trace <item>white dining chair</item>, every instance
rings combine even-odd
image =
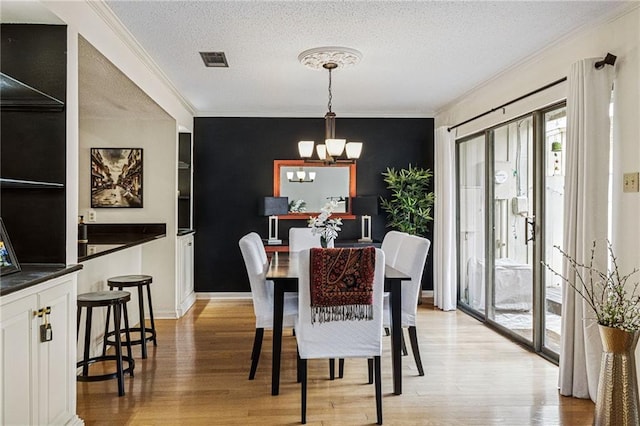
[[[254,340],[251,357],[252,362],[249,377],[249,381],[254,379],[259,360],[264,332],[264,329],[273,329],[273,297],[274,287],[273,282],[264,279],[268,268],[268,262],[265,250],[260,236],[254,231],[240,238],[239,243],[250,284],[254,310],[256,320]],[[297,295],[292,293],[285,293],[283,316],[283,327],[294,327],[298,309],[297,302]]]
[[[300,227],[293,227],[289,229],[289,252],[298,252],[303,250],[312,248],[317,247],[321,247],[320,234],[313,235],[311,228],[307,227],[304,228]]]
[[[422,287],[422,278],[424,267],[430,247],[431,241],[425,238],[407,234],[402,238],[402,242],[399,248],[394,268],[410,276],[412,280],[403,282],[402,287],[402,303],[401,326],[408,329],[414,359],[420,376],[424,376],[424,372],[419,351],[417,336],[416,321],[418,300]],[[390,308],[389,297],[385,297],[384,306],[384,327],[390,327]]]
[[[295,331],[298,347],[299,374],[301,382],[301,423],[306,424],[307,376],[307,359],[358,358],[374,359],[377,424],[382,424],[382,387],[381,383],[382,325],[384,281],[384,253],[379,249],[374,249],[375,253],[375,260],[373,284],[373,315],[371,320],[355,320],[333,319],[328,322],[312,322],[310,290],[311,274],[316,272],[310,270],[310,250],[303,250],[299,256],[299,271],[309,271],[299,276],[299,314],[296,322]],[[367,250],[367,248],[359,248],[354,250]]]
[[[408,233],[393,230],[386,233],[381,244],[381,248],[385,254],[385,260],[387,265],[394,267],[397,257],[400,246],[405,236],[409,235]]]

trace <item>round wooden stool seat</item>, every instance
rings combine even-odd
[[[139,320],[140,326],[131,328],[128,330],[139,334],[139,339],[135,340],[129,340],[130,345],[141,345],[143,359],[147,359],[147,350],[146,341],[152,341],[155,347],[157,345],[156,332],[152,306],[150,286],[153,280],[152,276],[139,274],[141,275],[125,275],[113,277],[107,280],[108,287],[112,290],[116,289],[121,291],[124,288],[136,287],[138,290]],[[145,314],[143,297],[143,287],[146,287],[147,301],[151,325],[148,328],[145,323]],[[114,331],[109,332],[105,329],[105,341],[104,345],[114,345],[115,341],[111,339],[115,333]],[[109,310],[106,317],[109,318]]]
[[[81,294],[77,296],[77,303],[79,307],[89,307],[112,306],[116,304],[125,303],[131,300],[131,294],[126,291],[99,291],[97,292],[93,292]]]
[[[133,376],[135,364],[131,351],[127,307],[127,303],[131,298],[131,293],[124,291],[100,291],[81,294],[77,296],[77,333],[79,337],[82,309],[86,309],[84,348],[84,355],[82,360],[77,362],[77,368],[82,368],[81,374],[77,375],[77,380],[83,382],[90,382],[106,380],[116,378],[118,382],[118,390],[119,396],[124,396],[124,373]],[[107,307],[109,312],[113,306],[114,312],[114,334],[117,330],[116,338],[114,342],[115,350],[115,355],[107,355],[104,351],[101,356],[89,357],[91,342],[92,310],[97,307]],[[103,374],[89,374],[89,366],[94,363],[116,361],[116,371]],[[127,349],[127,356],[122,355],[122,342],[119,336],[123,331],[128,338],[125,342]],[[121,326],[120,319],[124,317],[124,328]],[[109,324],[109,319],[107,318],[107,329]],[[127,368],[122,364],[127,362]]]
[[[108,279],[108,285],[111,287],[136,287],[142,285],[147,285],[152,283],[152,276],[146,275],[122,275],[124,276],[119,276]]]

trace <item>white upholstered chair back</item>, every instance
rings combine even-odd
[[[321,247],[320,234],[313,235],[311,228],[307,227],[304,228],[300,227],[294,227],[289,229],[289,252],[299,252],[305,249],[308,249],[316,247]]]
[[[403,238],[395,263],[394,268],[412,277],[410,283],[406,282],[402,283],[402,327],[416,326],[416,316],[418,299],[422,286],[422,278],[424,267],[430,247],[430,240],[422,237],[406,234]]]
[[[404,237],[410,234],[407,233],[393,230],[386,233],[381,244],[381,248],[385,254],[385,260],[387,265],[394,267],[399,249]]]
[[[373,289],[373,320],[335,321],[311,324],[310,294],[310,271],[310,250],[303,250],[299,255],[299,271],[306,271],[299,276],[299,292],[298,319],[295,327],[300,359],[327,358],[372,357],[381,355],[382,349],[382,325],[384,278],[384,254],[381,249],[376,249],[375,267]]]
[[[264,328],[271,329],[273,326],[273,282],[266,280],[266,272],[268,268],[268,262],[265,250],[260,236],[256,232],[252,232],[239,239],[239,245],[244,261],[250,284],[256,321],[256,328]],[[297,307],[293,306],[285,300],[283,323],[284,326],[289,327],[293,326]]]

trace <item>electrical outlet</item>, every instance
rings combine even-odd
[[[625,173],[623,177],[623,192],[639,192],[639,182],[640,172],[633,172],[631,173]]]
[[[92,209],[88,209],[90,210],[87,210],[86,218],[87,222],[96,222],[97,218],[96,215],[96,211]]]

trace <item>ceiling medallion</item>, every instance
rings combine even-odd
[[[298,56],[298,60],[304,65],[312,69],[320,69],[327,68],[326,64],[330,64],[331,68],[338,68],[349,67],[357,64],[362,58],[362,53],[355,49],[343,47],[329,46],[331,47],[320,47],[311,49],[304,51]]]

